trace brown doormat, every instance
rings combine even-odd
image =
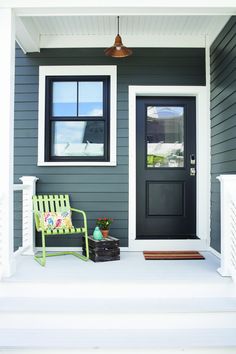
[[[146,261],[147,260],[199,260],[204,259],[206,258],[199,253],[200,252],[194,251],[143,251],[143,253]]]

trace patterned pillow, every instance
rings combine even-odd
[[[39,216],[40,220],[40,225],[42,229],[51,229],[49,230],[58,229],[62,229],[67,228],[65,229],[73,228],[72,222],[71,219],[71,211],[69,210],[64,210],[66,211],[58,212],[47,212],[43,213]]]

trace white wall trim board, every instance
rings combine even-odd
[[[209,209],[209,220],[208,231],[209,229],[208,246],[210,247],[211,238],[210,240],[211,215],[211,128],[210,126],[211,122],[210,111],[211,113],[210,104],[211,87],[210,66],[210,43],[212,39],[208,36],[206,36],[205,53],[205,66],[206,88],[206,99],[205,103],[206,105],[205,118],[208,123],[208,125],[206,122],[206,134],[208,134],[208,145],[205,151],[206,157],[205,155],[206,160],[207,158],[208,164],[206,164],[207,172],[207,177],[206,175],[207,181],[206,200],[208,211]]]
[[[83,65],[79,66],[39,66],[39,108],[38,131],[38,166],[116,166],[117,162],[117,107],[117,68],[115,65],[103,66],[104,65],[98,66],[92,65],[90,66]],[[45,83],[46,77],[51,75],[62,76],[86,76],[90,75],[93,76],[105,75],[110,76],[110,147],[110,161],[105,162],[100,161],[96,162],[45,162],[44,154],[45,144]]]
[[[82,247],[47,247],[47,252],[68,251],[73,251],[80,252],[82,251]],[[120,251],[125,252],[129,252],[131,251],[127,248],[129,247],[120,247]],[[37,252],[41,252],[42,251],[42,247],[35,247],[35,251]]]
[[[167,47],[178,48],[186,47],[191,48],[196,48],[205,47],[205,36],[177,35],[158,35],[160,36],[152,35],[129,35],[125,34],[125,42],[126,46],[135,48],[142,47],[157,47],[157,43],[159,48]],[[109,43],[113,43],[114,39],[114,35],[47,35],[40,35],[40,48],[74,48],[72,47],[81,48],[102,48],[107,47]]]
[[[218,258],[221,259],[221,254],[213,248],[211,247],[209,247],[208,251],[210,252]]]
[[[14,97],[15,75],[15,16],[11,9],[4,9],[0,8],[0,41],[4,49],[4,53],[0,57],[0,93],[1,99],[0,110],[0,114],[3,123],[0,130],[0,147],[1,153],[0,157],[1,167],[0,200],[1,211],[0,222],[0,262],[1,274],[4,276],[9,276],[15,272],[15,266],[13,250],[14,235],[13,228],[14,222],[13,217],[14,213],[13,198],[13,176],[14,154]]]
[[[153,250],[157,249],[162,250],[171,250],[190,249],[207,250],[210,242],[210,162],[209,158],[210,154],[210,126],[209,113],[208,88],[201,86],[130,86],[129,89],[129,246],[130,250],[134,250],[139,251],[145,249]],[[196,96],[196,140],[197,170],[197,231],[198,240],[136,240],[136,96]]]

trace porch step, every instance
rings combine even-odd
[[[157,299],[117,299],[55,298],[42,298],[18,297],[6,298],[2,297],[0,303],[0,347],[52,347],[56,345],[62,348],[74,347],[87,349],[98,348],[122,349],[127,348],[186,348],[205,347],[209,348],[222,346],[227,347],[236,347],[236,298],[218,298],[210,299],[206,298],[186,299],[161,298]]]
[[[164,261],[160,263],[155,261],[144,261],[142,254],[130,254],[124,253],[120,262],[103,263],[81,262],[69,256],[49,260],[46,268],[40,267],[32,260],[25,257],[16,275],[0,284],[0,348],[4,347],[10,349],[15,347],[22,348],[73,348],[86,352],[106,351],[110,354],[115,350],[124,352],[128,349],[148,353],[155,349],[162,349],[167,351],[182,349],[188,354],[192,350],[206,348],[205,354],[211,350],[223,348],[220,353],[225,353],[232,348],[236,351],[236,288],[231,279],[223,278],[215,271],[219,265],[216,259],[210,255],[206,255],[206,261]]]
[[[210,282],[209,284],[205,282],[195,282],[194,279],[190,281],[172,281],[171,283],[155,281],[147,282],[149,281],[133,282],[131,280],[128,282],[117,281],[115,279],[112,281],[94,281],[62,282],[64,283],[54,282],[49,283],[47,282],[4,282],[0,283],[0,299],[4,297],[11,298],[23,297],[30,298],[44,298],[89,299],[156,299],[154,298],[162,299],[201,298],[236,298],[236,287],[231,279],[223,279],[223,283],[217,282]]]
[[[130,351],[134,354],[161,353],[169,354],[184,353],[188,354],[192,353],[197,354],[200,352],[205,354],[210,353],[216,353],[224,354],[229,352],[235,354],[235,330],[230,329],[224,330],[210,330],[202,329],[197,331],[188,329],[184,331],[180,330],[159,330],[158,332],[154,330],[112,330],[110,329],[94,331],[88,330],[43,330],[37,331],[29,329],[25,330],[7,330],[1,331],[1,346],[9,349],[14,348],[23,348],[22,354],[27,354],[27,348],[43,348],[43,354],[45,349],[53,348],[57,348],[57,354],[60,353],[61,348],[67,350],[62,353],[67,353],[70,348],[77,348],[76,354],[81,353],[85,354],[89,353],[110,353],[129,353]]]
[[[29,298],[25,297],[7,298],[2,297],[0,301],[0,315],[2,316],[9,313],[14,313],[16,315],[24,313],[25,315],[33,313],[39,315],[43,313],[52,314],[78,314],[81,316],[91,314],[95,317],[101,314],[109,316],[112,315],[118,316],[121,314],[131,316],[137,314],[141,315],[146,314],[146,315],[178,313],[184,314],[191,313],[195,314],[200,313],[236,313],[236,298],[223,297],[217,298],[178,298],[159,298],[127,299],[109,299],[67,298]],[[0,329],[2,324],[0,322]]]

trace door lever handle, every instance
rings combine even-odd
[[[196,171],[195,167],[191,167],[190,170],[190,176],[195,176],[196,175]]]

